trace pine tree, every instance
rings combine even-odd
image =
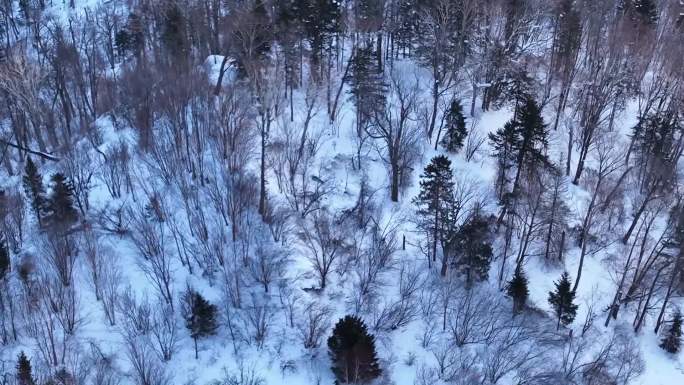
[[[6,277],[10,270],[10,262],[9,251],[6,243],[4,239],[0,238],[0,282]]]
[[[334,0],[295,0],[293,6],[293,11],[299,18],[311,47],[311,56],[314,72],[317,73],[316,68],[320,65],[322,56],[326,48],[330,47],[333,35],[341,31],[342,10],[338,1]]]
[[[419,15],[418,0],[398,0],[397,22],[395,35],[396,45],[405,55],[413,47],[418,34],[418,29]]]
[[[514,315],[517,314],[523,310],[529,294],[528,285],[528,281],[526,276],[521,268],[517,268],[512,279],[508,282],[507,289],[507,294],[512,298],[513,302],[513,311]]]
[[[523,169],[532,170],[540,165],[548,166],[550,163],[545,153],[548,145],[548,133],[539,106],[532,98],[527,98],[521,106],[516,116],[495,133],[489,136],[495,155],[506,168],[510,168],[512,160],[517,168],[516,176],[513,181],[513,192],[516,193]]]
[[[441,243],[443,250],[449,238],[449,226],[453,225],[449,219],[454,205],[454,184],[450,161],[446,156],[440,155],[433,158],[426,167],[421,177],[419,195],[412,200],[416,206],[419,219],[419,227],[429,235],[432,261],[436,261],[437,248]],[[447,267],[447,260],[443,259],[441,274],[445,276]]]
[[[564,78],[572,68],[568,68],[581,44],[582,29],[581,18],[575,0],[561,0],[558,4],[556,9],[557,25],[557,32],[554,37],[554,42],[553,44],[555,52],[552,65],[555,70]]]
[[[682,318],[681,314],[678,310],[674,315],[669,329],[667,331],[659,346],[669,353],[674,354],[678,353],[681,347],[682,325]]]
[[[45,220],[47,224],[55,230],[67,230],[75,223],[78,218],[78,213],[74,206],[73,199],[73,188],[70,181],[61,173],[56,173],[51,178],[51,192],[47,200]]]
[[[515,125],[519,133],[520,141],[517,150],[517,174],[514,180],[513,192],[516,193],[520,178],[521,173],[523,169],[530,171],[541,165],[548,166],[550,163],[545,152],[548,145],[548,132],[542,116],[541,115],[541,110],[533,98],[527,98],[521,106],[516,120]]]
[[[16,378],[19,385],[34,385],[35,383],[32,374],[32,370],[31,366],[30,361],[22,351],[19,355],[17,360],[16,373]]]
[[[161,38],[163,43],[169,54],[170,63],[183,66],[186,64],[190,47],[187,36],[187,28],[186,26],[187,20],[181,8],[176,3],[171,3],[164,13],[164,20],[162,34]]]
[[[447,151],[455,153],[459,151],[462,147],[465,139],[467,135],[466,122],[463,112],[463,108],[459,100],[454,99],[451,103],[446,116],[446,132],[442,142],[442,144]]]
[[[567,325],[573,322],[575,317],[578,306],[574,304],[575,294],[571,289],[571,282],[568,273],[564,272],[558,282],[554,282],[555,287],[555,291],[549,293],[548,301],[554,310],[558,320],[557,328],[558,330],[561,324]]]
[[[31,206],[36,216],[40,226],[42,226],[43,212],[45,208],[45,191],[42,180],[42,176],[33,162],[30,157],[27,157],[23,179],[23,185],[25,193],[31,202]]]
[[[125,58],[128,52],[131,48],[131,44],[132,38],[130,33],[124,28],[115,33],[115,44],[119,57]]]
[[[450,251],[456,258],[454,264],[456,271],[466,276],[466,286],[470,287],[474,281],[483,281],[487,279],[493,253],[490,241],[491,236],[490,223],[487,218],[478,213],[476,213],[471,217],[460,228],[448,247]]]
[[[356,105],[357,113],[357,124],[361,127],[365,127],[367,123],[371,120],[375,112],[383,109],[385,104],[387,88],[387,85],[374,57],[374,53],[372,47],[359,47],[356,50],[352,59],[349,79],[351,98]]]
[[[503,129],[498,130],[496,134],[490,134],[489,138],[499,162],[499,176],[496,186],[498,196],[502,200],[503,206],[498,222],[502,222],[510,204],[519,193],[522,172],[532,172],[541,167],[550,167],[550,163],[546,154],[546,149],[548,145],[548,133],[539,106],[532,98],[527,98],[516,110],[514,118],[505,124]],[[514,164],[516,168],[516,172],[511,191],[507,191],[507,186],[509,181],[507,172]]]
[[[509,175],[509,170],[513,168],[515,164],[515,153],[520,141],[519,134],[513,121],[509,121],[501,128],[494,133],[489,133],[489,140],[494,151],[492,156],[496,157],[498,165],[498,173],[496,185],[497,196],[500,200],[504,199],[509,185],[511,181]]]
[[[343,383],[361,383],[368,382],[380,376],[381,372],[378,361],[375,348],[374,337],[368,333],[366,326],[360,318],[349,315],[338,321],[333,330],[332,334],[328,340],[328,346],[332,364],[332,370],[335,375],[338,382]]]
[[[186,326],[190,334],[194,341],[195,354],[195,358],[198,359],[198,349],[197,342],[199,338],[203,338],[215,334],[218,327],[217,314],[217,307],[209,302],[198,293],[191,288],[188,288],[183,297],[182,312],[186,322]]]

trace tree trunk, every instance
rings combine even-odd
[[[557,201],[557,189],[555,189],[551,208],[551,217],[550,215],[551,220],[549,224],[548,234],[547,237],[544,256],[545,259],[548,259],[549,254],[550,250],[550,244],[552,236],[553,226],[553,224],[555,220],[555,216]]]
[[[394,202],[398,202],[399,188],[399,167],[396,163],[396,159],[392,162],[391,171],[391,200]]]
[[[669,301],[672,294],[673,288],[676,278],[679,274],[679,271],[681,267],[681,261],[684,252],[680,251],[672,273],[671,277],[666,294],[661,307],[659,315],[657,319],[655,328],[654,329],[654,333],[658,334],[659,329],[663,321],[664,313]]]
[[[567,151],[567,155],[566,166],[565,175],[567,176],[571,175],[570,174],[572,155],[572,146],[573,142],[574,126],[570,125],[568,142]]]
[[[652,196],[656,189],[654,184],[654,186],[647,195],[636,213],[634,218],[627,232],[622,239],[623,244],[626,244],[630,237],[638,221],[645,210]]]
[[[267,131],[265,118],[262,117],[262,121],[261,146],[260,183],[259,204],[259,214],[264,218],[266,214],[266,155]]]
[[[583,147],[580,152],[579,157],[578,163],[576,171],[574,178],[572,182],[574,185],[578,185],[579,183],[580,178],[584,168],[584,163],[586,156],[586,151]]]
[[[583,265],[584,259],[586,255],[586,248],[587,242],[586,238],[589,232],[589,228],[591,224],[591,220],[593,215],[593,211],[596,200],[596,198],[602,182],[600,176],[597,182],[596,187],[589,205],[587,209],[587,213],[583,222],[581,236],[580,240],[582,248],[579,262],[577,275],[574,284],[572,291],[575,292],[577,289],[581,276]]]
[[[428,130],[428,140],[429,142],[432,138],[436,121],[436,116],[438,107],[439,97],[439,81],[436,77],[433,82],[432,96],[433,100],[432,107],[432,111],[430,120],[430,124]]]

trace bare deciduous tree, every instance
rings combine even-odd
[[[302,220],[301,229],[298,236],[309,254],[307,258],[311,263],[314,273],[317,277],[319,282],[319,287],[322,291],[325,289],[329,276],[337,260],[344,251],[344,235],[341,231],[341,226],[337,225],[337,220],[324,210],[320,210],[313,215],[309,220]]]
[[[421,130],[417,127],[416,118],[419,91],[417,78],[407,73],[404,67],[395,67],[390,74],[390,84],[387,103],[384,110],[376,110],[371,122],[366,129],[369,136],[374,139],[377,150],[389,169],[390,173],[390,197],[393,202],[398,202],[400,188],[408,182],[412,165],[417,156],[416,152]]]
[[[314,350],[318,348],[324,335],[328,332],[331,322],[332,313],[330,308],[320,305],[313,301],[308,303],[302,308],[303,314],[299,321],[296,322],[297,328],[305,349]]]

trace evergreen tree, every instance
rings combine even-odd
[[[669,329],[667,331],[659,346],[669,353],[675,354],[679,352],[681,346],[682,326],[682,318],[681,314],[678,310],[674,315]]]
[[[451,242],[448,247],[451,252],[456,257],[454,264],[456,271],[466,276],[466,286],[470,287],[474,281],[483,281],[487,279],[493,253],[490,241],[491,236],[490,223],[487,218],[477,212],[463,224]]]
[[[31,202],[31,206],[38,220],[40,226],[42,226],[43,212],[45,208],[45,191],[42,180],[42,176],[33,162],[30,157],[27,157],[23,179],[23,185],[25,193]]]
[[[115,45],[119,55],[121,58],[125,58],[128,54],[130,52],[134,53],[136,57],[139,57],[144,47],[144,37],[142,23],[139,16],[132,12],[128,17],[127,25],[115,33]]]
[[[338,321],[333,330],[332,334],[328,340],[328,346],[332,364],[332,370],[335,375],[338,382],[343,383],[361,383],[368,382],[380,376],[381,372],[375,350],[374,336],[368,333],[366,326],[360,318],[349,315]]]
[[[573,322],[575,317],[578,306],[574,304],[575,294],[571,289],[571,282],[568,273],[564,272],[558,282],[554,282],[555,287],[555,291],[549,293],[548,301],[554,310],[558,320],[557,329],[560,327],[560,324],[567,325]]]
[[[426,167],[421,177],[419,195],[412,200],[416,206],[419,220],[419,227],[428,234],[431,248],[432,260],[436,261],[437,249],[438,245],[442,245],[443,252],[450,237],[448,235],[450,227],[454,225],[449,218],[455,204],[453,175],[450,161],[446,156],[440,155],[433,158]],[[447,267],[447,259],[443,258],[441,274],[445,276]]]
[[[78,218],[78,213],[74,206],[73,199],[73,188],[71,182],[61,173],[56,173],[51,178],[51,193],[47,200],[45,221],[55,230],[67,230],[75,223]]]
[[[35,383],[32,374],[32,370],[31,366],[30,361],[22,351],[19,355],[17,360],[16,373],[16,378],[19,385],[34,385]]]
[[[410,49],[413,47],[418,35],[418,28],[419,15],[418,0],[398,0],[397,22],[395,34],[396,45],[404,54],[408,54]]]
[[[446,116],[446,132],[444,137],[442,140],[442,144],[447,151],[455,153],[459,151],[463,146],[465,137],[467,136],[466,121],[463,112],[463,108],[459,100],[454,99],[451,103]]]
[[[352,59],[349,80],[351,97],[356,106],[357,112],[357,123],[360,128],[365,126],[371,119],[376,111],[382,110],[385,104],[387,88],[382,72],[378,67],[377,62],[374,58],[374,53],[372,47],[359,47],[356,50]]]
[[[518,117],[521,112],[521,109],[525,107],[527,101],[531,99],[531,95],[535,94],[536,82],[525,69],[513,68],[507,68],[504,75],[505,81],[502,80],[497,90],[492,90],[492,98],[496,98],[499,100],[494,100],[496,107],[501,107],[506,103],[513,102],[514,106],[514,119]]]
[[[523,310],[529,294],[528,285],[528,281],[526,276],[521,268],[516,268],[514,275],[508,283],[507,288],[507,294],[512,298],[513,302],[513,311],[514,315],[522,311]]]
[[[161,39],[165,47],[169,54],[170,64],[177,68],[178,64],[183,69],[187,61],[190,48],[187,36],[186,18],[179,6],[174,3],[170,3],[164,14],[164,20]]]
[[[659,189],[670,189],[676,182],[675,166],[678,158],[679,144],[677,137],[684,129],[676,112],[653,113],[641,118],[633,129],[634,151],[638,158],[637,165],[639,169],[639,184],[642,189],[648,190],[652,187]]]
[[[554,41],[553,45],[555,52],[552,64],[553,67],[564,79],[573,68],[569,68],[574,61],[574,57],[581,46],[582,27],[581,22],[581,17],[575,0],[561,0],[558,4],[556,9],[557,27],[557,32],[554,37]]]
[[[513,121],[509,121],[501,128],[494,133],[489,134],[491,145],[494,151],[493,154],[496,158],[498,163],[497,172],[498,172],[496,186],[497,195],[501,201],[503,200],[507,191],[507,188],[511,181],[509,175],[509,170],[513,168],[515,164],[515,153],[516,149],[519,145],[520,139],[515,125]]]
[[[299,16],[300,22],[304,27],[305,34],[311,46],[311,58],[315,74],[316,68],[321,64],[321,59],[325,49],[330,47],[332,43],[332,37],[337,33],[341,31],[342,14],[342,10],[338,1],[334,0],[295,0],[293,6],[293,13]]]
[[[186,322],[186,326],[190,334],[194,341],[195,354],[195,358],[198,359],[198,348],[197,343],[198,339],[215,334],[218,327],[217,314],[217,307],[206,300],[197,292],[190,288],[188,288],[183,297],[182,312]]]
[[[131,44],[132,38],[129,32],[124,28],[115,33],[115,45],[118,51],[118,55],[122,58],[126,57],[127,53],[131,48]]]
[[[6,243],[4,239],[0,237],[0,282],[6,277],[10,270],[10,262],[9,251]]]
[[[517,129],[520,138],[519,145],[517,149],[517,174],[514,180],[513,192],[516,193],[519,182],[521,173],[523,169],[530,171],[542,165],[546,166],[550,164],[545,152],[548,145],[548,132],[542,116],[541,115],[541,110],[533,98],[527,98],[522,105],[514,124]]]
[[[540,167],[551,167],[546,154],[546,149],[548,145],[548,133],[539,106],[532,98],[527,98],[519,107],[513,119],[505,124],[503,128],[494,133],[489,135],[490,142],[495,151],[494,155],[498,158],[499,168],[499,174],[496,187],[499,198],[502,200],[503,206],[499,219],[500,224],[508,209],[511,199],[515,199],[519,193],[521,177],[523,172],[532,173]],[[516,168],[516,172],[511,191],[506,191],[509,180],[508,171],[514,164]]]

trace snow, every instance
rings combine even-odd
[[[165,366],[170,369],[175,384],[207,384],[229,373],[237,373],[241,366],[262,376],[267,384],[330,384],[334,381],[324,344],[313,352],[304,350],[295,331],[289,328],[282,312],[274,316],[268,342],[261,349],[252,344],[241,344],[236,354],[227,330],[221,327],[219,335],[200,341],[199,359],[195,360],[187,331],[182,327],[181,348]],[[333,192],[325,201],[332,211],[339,211],[355,204],[362,176],[350,163],[355,155],[353,105],[343,93],[338,123],[331,125],[323,109],[314,116],[310,126],[322,133],[320,156],[313,167],[316,179],[324,175],[332,180]],[[364,157],[368,182],[383,199],[385,218],[403,217],[398,233],[407,237],[408,250],[397,252],[397,264],[424,267],[424,258],[416,246],[419,236],[410,220],[412,209],[411,199],[418,192],[418,180],[424,166],[442,150],[434,151],[434,144],[424,143],[419,163],[414,166],[411,186],[401,192],[400,203],[390,203],[388,194],[389,178],[387,169],[375,150],[368,150]],[[421,346],[421,336],[425,327],[423,320],[418,317],[407,326],[389,333],[377,333],[378,346],[384,369],[396,385],[411,385],[415,383],[419,367],[435,365],[435,358],[431,351]],[[602,311],[614,294],[616,279],[611,273],[611,258],[624,252],[624,246],[613,244],[597,253],[587,255],[578,294],[579,311],[575,322],[570,327],[575,335],[579,335],[589,304],[594,304],[600,331],[605,315]],[[118,364],[125,371],[129,369],[123,347],[124,342],[117,326],[109,326],[89,284],[86,271],[77,271],[77,278],[83,322],[78,337],[79,342],[97,341],[109,354],[118,353]],[[645,385],[667,385],[684,383],[681,354],[672,358],[658,347],[658,338],[652,332],[653,317],[648,317],[646,325],[636,337],[646,364],[638,383]],[[548,293],[563,271],[568,271],[572,278],[576,274],[580,250],[573,246],[567,252],[563,266],[548,265],[536,258],[530,258],[525,267],[530,281],[530,306],[549,313]],[[449,155],[457,179],[476,186],[492,198],[486,209],[495,214],[498,210],[491,191],[496,175],[496,166],[486,141],[479,154],[469,163],[462,153]],[[154,296],[154,289],[138,267],[138,251],[128,238],[108,234],[105,245],[114,251],[115,260],[111,262],[120,266],[137,297]],[[322,294],[300,291],[300,304],[313,300],[332,307],[334,321],[348,312],[345,300],[351,287],[351,273],[341,278],[334,276],[329,288]],[[173,271],[175,297],[189,284],[214,303],[221,304],[222,293],[219,287],[203,277],[192,275],[174,258]],[[133,147],[138,139],[132,129],[116,129],[108,117],[101,117],[97,122],[103,142],[96,149],[103,153],[122,142]],[[315,286],[315,278],[306,279],[311,266],[304,256],[307,250],[292,244],[293,256],[287,278],[297,279],[297,288]],[[509,108],[478,113],[473,119],[474,126],[484,137],[500,128],[513,114]],[[97,182],[91,191],[90,202],[95,212],[126,202],[138,201],[144,196],[142,191],[114,200],[102,183]],[[570,225],[578,224],[591,194],[583,187],[569,184],[567,202],[575,216]],[[165,186],[150,180],[150,171],[141,166],[138,182],[160,192],[173,207],[183,205],[176,186]],[[633,99],[615,121],[615,131],[626,139],[636,121],[638,104]],[[562,124],[552,135],[550,158],[555,160],[566,148],[567,134]],[[215,86],[223,56],[211,55],[203,64],[208,73],[207,88]],[[98,4],[98,0],[89,0],[77,3],[77,10],[71,10],[66,3],[55,2],[52,12],[63,17]],[[387,301],[398,293],[398,269],[385,274]],[[30,349],[29,341],[23,340],[21,344],[0,350],[0,359],[10,361],[21,349]],[[631,330],[631,312],[625,310],[609,327]],[[304,118],[302,87],[296,95],[295,124],[300,124]],[[277,200],[284,199],[272,174],[269,180],[270,195]],[[418,73],[410,63],[395,63],[407,74],[403,79],[412,80],[408,74]],[[237,79],[236,69],[231,64],[223,80],[224,85]],[[275,294],[257,293],[259,300],[279,301]],[[494,288],[499,265],[497,260],[492,266],[491,283]],[[20,183],[15,178],[3,178],[0,188]],[[514,385],[514,378],[506,378],[501,385]],[[283,122],[276,121],[275,133],[283,129]],[[423,89],[425,99],[429,98],[429,90]],[[47,165],[45,171],[50,172],[55,165]],[[479,83],[477,87],[487,87],[490,83]],[[95,152],[92,159],[102,159]],[[550,111],[546,121],[552,121]]]

